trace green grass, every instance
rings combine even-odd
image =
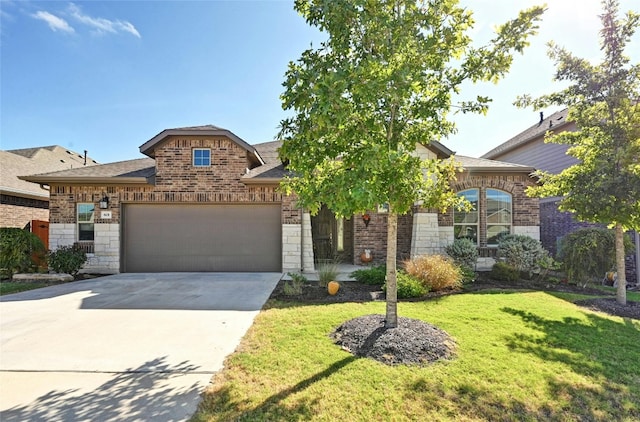
[[[385,304],[378,302],[307,306],[302,304],[271,303],[271,307],[261,312],[236,353],[229,357],[224,370],[215,376],[215,383],[205,395],[194,421],[300,421],[304,420],[395,421],[425,420],[442,421],[554,421],[604,420],[632,421],[640,418],[640,321],[619,318],[580,309],[568,300],[541,292],[493,292],[453,295],[430,301],[399,304],[399,315],[427,321],[445,330],[457,340],[457,358],[426,367],[388,366],[366,358],[357,358],[335,346],[328,336],[339,325],[352,317],[385,312]]]
[[[45,287],[51,285],[47,283],[32,283],[14,282],[4,281],[0,283],[0,295],[4,295],[9,294]]]

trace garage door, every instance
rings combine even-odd
[[[128,272],[253,271],[281,271],[281,205],[166,205],[128,204],[123,206],[123,233],[122,245],[123,271]]]

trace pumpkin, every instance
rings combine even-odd
[[[328,293],[331,295],[336,295],[340,287],[340,284],[336,281],[332,281],[327,284]]]

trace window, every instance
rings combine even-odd
[[[510,234],[512,221],[512,196],[505,192],[494,189],[487,189],[486,194],[487,235],[487,245],[494,246],[498,244],[498,237],[503,234]]]
[[[197,148],[192,150],[192,158],[193,166],[200,167],[207,167],[211,165],[211,151],[212,150],[208,149]]]
[[[80,203],[77,206],[77,214],[78,236],[78,241],[94,241],[94,214],[95,208],[94,204]]]
[[[473,209],[467,212],[454,210],[454,238],[468,238],[478,245],[478,238],[479,210],[478,205],[479,193],[479,189],[469,189],[457,193],[458,196],[462,196],[473,205]]]

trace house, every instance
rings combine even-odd
[[[0,151],[0,227],[13,227],[24,228],[31,225],[34,220],[46,223],[49,218],[49,191],[42,186],[19,179],[19,177],[36,173],[43,173],[93,165],[98,163],[84,154],[80,154],[58,145],[40,147]]]
[[[575,123],[567,120],[568,109],[563,109],[545,118],[541,111],[540,119],[537,123],[483,155],[482,158],[531,166],[550,173],[557,174],[566,168],[578,163],[577,159],[567,154],[568,146],[563,144],[544,143],[544,138],[547,132],[558,134],[564,131],[574,131],[578,129]],[[540,239],[543,247],[556,256],[559,242],[565,235],[583,227],[597,226],[596,224],[581,222],[574,219],[572,213],[559,211],[558,204],[562,197],[540,198]],[[627,257],[627,281],[640,284],[640,273],[636,269],[640,260],[640,238],[637,233],[631,233],[635,238],[637,254]]]
[[[164,130],[139,147],[145,158],[23,177],[27,181],[50,186],[50,240],[52,247],[74,244],[84,248],[90,255],[85,271],[100,272],[220,271],[282,271],[311,270],[318,260],[337,257],[359,265],[361,252],[370,249],[376,260],[382,260],[386,254],[386,216],[384,207],[371,211],[367,222],[360,216],[339,220],[325,207],[314,217],[297,206],[295,197],[282,195],[277,186],[287,170],[278,157],[278,142],[250,145],[227,129],[208,125]],[[525,197],[524,189],[536,182],[531,176],[532,167],[467,157],[457,157],[466,169],[452,186],[475,203],[475,210],[467,213],[449,212],[443,213],[415,206],[414,213],[400,217],[398,251],[399,258],[439,252],[457,236],[471,237],[488,257],[495,248],[495,235],[501,232],[522,233],[538,237],[538,199]],[[427,146],[417,145],[420,156],[446,158],[454,153],[441,144],[434,142]]]

